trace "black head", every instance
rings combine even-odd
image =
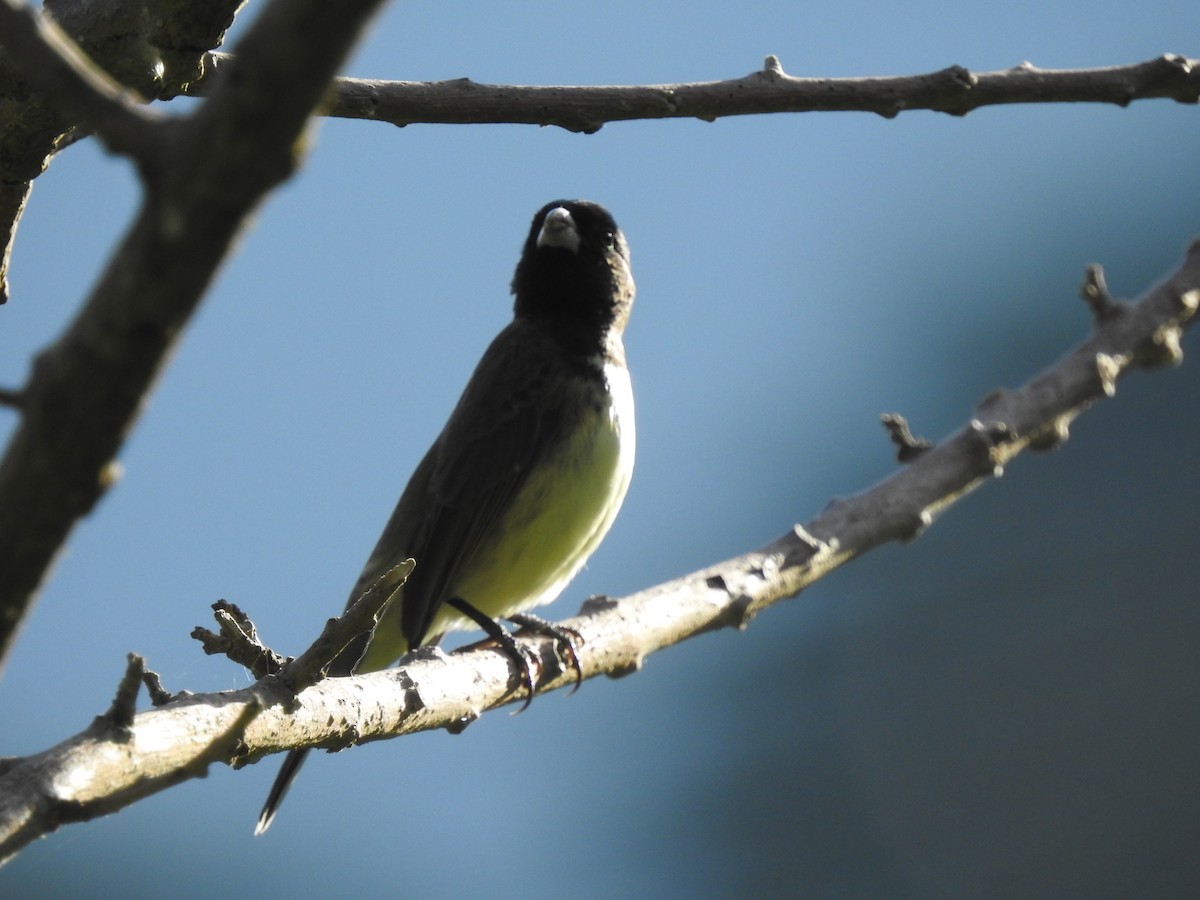
[[[514,311],[517,316],[539,318],[593,339],[601,339],[610,328],[623,330],[634,298],[634,285],[629,264],[629,250],[624,237],[610,214],[598,204],[577,200],[559,200],[547,204],[535,216],[512,282],[515,298]]]

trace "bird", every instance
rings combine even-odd
[[[512,279],[513,319],[488,346],[444,427],[414,471],[348,598],[347,607],[397,564],[412,557],[416,568],[386,603],[374,629],[351,643],[328,667],[330,676],[381,671],[412,649],[436,644],[446,632],[479,625],[514,651],[514,641],[496,622],[554,600],[584,565],[610,529],[630,485],[635,455],[634,402],[622,338],[635,296],[628,243],[608,210],[586,200],[555,200],[535,213]],[[267,831],[308,750],[289,751],[256,823],[255,835]],[[527,662],[522,660],[531,697],[533,685]]]

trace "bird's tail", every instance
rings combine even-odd
[[[278,773],[263,807],[253,833],[260,836],[269,828],[308,753],[307,749],[289,751]],[[372,639],[372,632],[366,632],[354,638],[328,666],[326,674],[333,677],[345,676],[358,672],[373,671],[387,666],[408,648],[403,642],[394,651],[392,656],[377,664],[363,664],[364,654]],[[362,595],[365,581],[374,590],[378,584],[392,593],[389,603],[395,601],[412,567],[412,559],[386,570],[382,575],[376,576],[369,563],[351,595],[348,607]],[[440,637],[425,643],[435,643]]]
[[[280,806],[309,751],[303,749],[290,751],[287,755],[279,771],[265,802],[254,830],[256,836],[263,834],[270,826],[277,813]]]

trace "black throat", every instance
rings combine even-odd
[[[594,359],[603,355],[611,341],[609,332],[616,326],[621,289],[613,283],[612,270],[605,264],[590,264],[566,250],[541,250],[533,259],[518,266],[512,286],[515,295],[514,312],[516,317],[530,322],[554,337],[571,358]]]

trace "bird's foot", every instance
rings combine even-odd
[[[522,683],[527,692],[525,702],[517,712],[523,711],[531,704],[536,688],[537,681],[534,672],[540,672],[541,664],[537,656],[527,647],[520,643],[495,620],[488,616],[466,601],[454,596],[445,602],[472,620],[492,639],[498,643],[501,648],[516,664],[522,675]]]
[[[578,690],[584,678],[578,647],[582,640],[579,632],[562,626],[535,615],[522,613],[505,617],[511,622],[521,628],[551,637],[556,641],[555,654],[568,665],[577,677],[572,693]]]

